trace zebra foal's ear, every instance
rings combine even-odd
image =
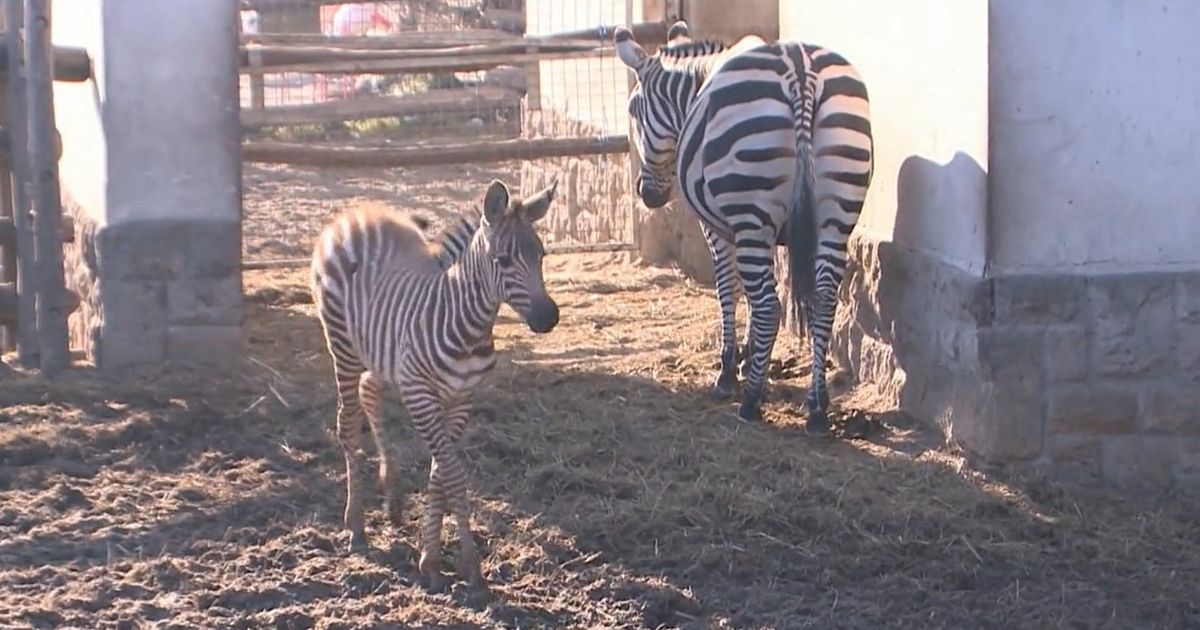
[[[680,20],[671,25],[668,31],[666,40],[670,44],[680,44],[690,41],[690,31],[688,26],[685,21]]]
[[[536,222],[544,217],[547,213],[553,201],[556,191],[558,180],[555,176],[549,185],[545,188],[522,200],[520,208],[520,213],[525,219],[531,223]]]
[[[482,216],[484,223],[496,223],[502,220],[507,212],[509,207],[510,195],[507,187],[501,180],[493,180],[486,192],[483,203],[483,212]]]
[[[630,29],[620,25],[614,31],[614,46],[621,61],[628,67],[636,72],[640,70],[649,56],[641,46],[636,42]]]
[[[521,200],[521,214],[529,223],[536,223],[546,216],[546,212],[550,211],[550,204],[554,203],[554,194],[558,189],[558,178],[555,178],[550,181],[550,185],[535,193]]]

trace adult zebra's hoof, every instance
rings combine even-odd
[[[819,412],[810,412],[809,416],[806,422],[805,429],[806,435],[814,437],[829,437],[831,433],[826,414],[823,410]]]

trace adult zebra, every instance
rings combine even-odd
[[[558,323],[559,309],[546,292],[542,271],[544,248],[533,224],[547,213],[556,189],[555,183],[523,200],[513,200],[503,182],[495,181],[488,188],[478,222],[469,216],[449,227],[431,244],[420,231],[420,222],[404,214],[372,208],[352,210],[332,221],[318,237],[312,256],[312,292],[333,363],[338,398],[337,437],[345,459],[347,492],[344,519],[352,550],[366,547],[358,474],[360,433],[364,416],[374,436],[380,459],[379,475],[389,516],[396,522],[400,513],[392,462],[379,408],[382,383],[393,383],[432,457],[418,568],[434,591],[445,586],[435,564],[445,512],[454,513],[459,539],[458,573],[475,585],[482,580],[477,552],[471,536],[466,498],[467,472],[458,449],[469,411],[469,392],[495,364],[492,330],[501,301],[510,305],[536,334],[550,332]],[[464,249],[460,249],[466,225],[477,225]]]
[[[737,391],[739,354],[746,359],[745,385],[738,416],[746,422],[760,421],[766,371],[782,316],[774,269],[775,247],[787,245],[791,321],[796,332],[810,331],[813,362],[806,429],[811,435],[828,433],[825,361],[836,305],[836,296],[847,264],[847,241],[861,211],[873,171],[873,144],[866,87],[853,66],[839,54],[819,46],[790,41],[767,43],[756,37],[744,38],[731,47],[715,41],[690,40],[687,24],[681,21],[669,28],[667,45],[651,56],[635,41],[629,28],[615,28],[614,41],[619,58],[638,76],[628,102],[641,162],[637,188],[646,207],[660,208],[671,200],[677,180],[683,197],[699,219],[714,260],[722,323],[721,366],[713,392],[725,398]],[[736,304],[743,289],[749,305],[750,321],[741,353],[736,340]]]

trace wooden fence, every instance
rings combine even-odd
[[[50,377],[69,366],[70,356],[67,316],[79,306],[79,296],[65,289],[62,244],[74,240],[74,226],[62,214],[57,162],[63,147],[54,122],[53,81],[87,82],[91,74],[91,65],[86,50],[51,46],[50,0],[4,0],[3,44],[0,48],[0,126],[0,323],[5,351],[16,349],[20,364],[39,368]]]
[[[430,31],[371,37],[335,37],[316,34],[272,34],[242,35],[241,72],[251,77],[250,107],[242,110],[243,127],[252,128],[275,125],[322,124],[387,116],[400,116],[500,108],[519,109],[525,97],[538,98],[535,85],[520,89],[493,84],[457,89],[436,89],[419,93],[293,105],[267,105],[263,75],[296,72],[319,74],[354,73],[405,74],[482,71],[505,66],[532,66],[535,75],[537,62],[567,59],[601,58],[615,54],[609,36],[612,26],[535,37],[523,37],[500,31]],[[243,157],[247,162],[392,168],[458,163],[618,154],[629,153],[629,142],[626,134],[604,136],[493,140],[406,147],[352,148],[309,143],[266,141],[247,142],[243,148]],[[638,41],[665,41],[667,23],[657,22],[633,25]]]

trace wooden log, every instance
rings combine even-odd
[[[16,283],[0,283],[0,324],[8,326],[19,326],[20,320]],[[73,291],[63,289],[55,306],[66,314],[74,313],[79,307],[81,303],[81,297]]]
[[[546,254],[599,253],[613,252],[636,251],[635,245],[628,243],[610,242],[608,243],[548,243],[544,245]],[[241,269],[248,270],[299,269],[312,265],[312,258],[308,258],[247,260],[242,263]]]
[[[612,135],[590,138],[552,138],[522,139],[396,148],[375,148],[324,146],[266,141],[243,144],[243,160],[247,162],[332,167],[391,168],[503,161],[507,160],[618,154],[627,153],[630,149],[627,135]]]
[[[54,80],[66,82],[84,82],[90,79],[92,74],[91,61],[86,49],[82,47],[53,46],[53,60]],[[0,48],[0,68],[7,68],[8,48],[5,46]],[[9,34],[7,30],[0,33],[0,37],[7,41]]]
[[[519,106],[521,95],[516,91],[501,87],[432,90],[422,93],[383,97],[358,98],[349,100],[273,107],[262,109],[243,109],[240,113],[242,124],[247,127],[257,127],[271,125],[312,124],[381,117],[397,117],[439,113],[471,112]]]
[[[17,231],[14,219],[11,217],[0,217],[0,247],[17,246]],[[72,217],[63,214],[62,219],[62,235],[64,244],[75,242],[75,225]]]
[[[54,72],[53,67],[50,0],[26,0],[24,20],[25,34],[26,105],[31,189],[34,206],[38,299],[37,316],[40,368],[45,377],[53,378],[69,366],[71,360],[67,319],[68,314],[60,300],[44,298],[65,292],[61,228],[62,218],[59,178],[54,135],[56,130],[53,91]]]
[[[533,62],[587,58],[603,58],[615,55],[613,48],[575,46],[572,50],[541,51],[498,54],[456,55],[429,57],[410,57],[389,52],[387,58],[375,59],[338,59],[291,64],[269,65],[253,66],[244,66],[240,69],[243,74],[288,72],[338,74],[343,73],[377,73],[381,74],[459,72],[470,72],[486,70],[506,65],[519,65]]]
[[[17,246],[17,286],[28,287],[36,286],[37,268],[34,262],[35,246],[28,191],[24,183],[28,181],[26,109],[26,80],[22,69],[24,50],[20,37],[4,38],[5,64],[0,66],[6,74],[7,90],[4,96],[7,106],[4,120],[10,124],[12,161],[10,183],[13,218],[15,222]],[[27,368],[37,367],[39,353],[38,348],[36,294],[30,291],[16,297],[17,326],[17,357],[20,364]],[[24,0],[3,0],[7,23],[17,27],[23,24]]]
[[[521,43],[524,38],[497,31],[474,30],[470,31],[426,31],[374,36],[336,36],[311,33],[275,33],[241,34],[241,45],[256,44],[267,46],[309,46],[344,49],[373,50],[424,50],[484,44]]]
[[[427,60],[431,63],[449,63],[462,58],[474,58],[524,53],[529,46],[526,42],[473,44],[433,49],[360,49],[324,46],[268,45],[247,46],[240,49],[240,63],[243,68],[253,65],[249,55],[252,48],[259,57],[258,65],[268,72],[279,72],[278,67],[317,63]],[[601,47],[596,43],[548,43],[539,46],[538,52],[550,54],[557,53],[585,52]]]

